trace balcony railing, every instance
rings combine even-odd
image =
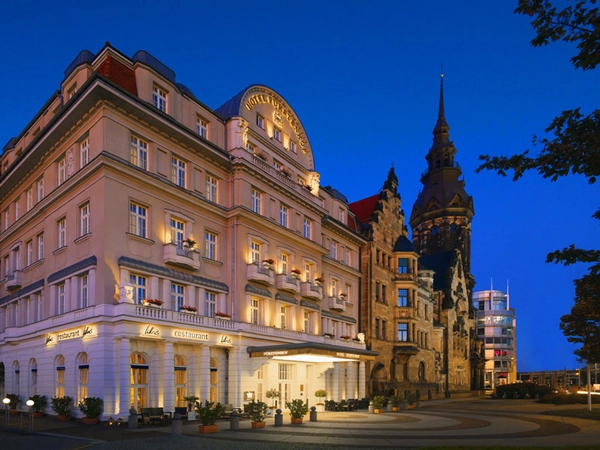
[[[164,244],[164,263],[192,270],[198,270],[200,267],[200,259],[198,253],[191,249],[184,247],[180,244],[172,243]]]
[[[322,287],[314,284],[310,282],[301,283],[300,288],[301,295],[304,297],[310,298],[318,300],[322,300],[323,296],[322,291]]]
[[[21,288],[23,283],[23,273],[19,270],[16,270],[7,272],[6,277],[6,282],[5,286],[8,290]]]
[[[287,274],[276,274],[276,285],[277,289],[287,291],[294,293],[299,293],[300,289],[299,288],[299,280],[296,278]]]
[[[274,285],[274,274],[273,270],[256,263],[252,263],[247,265],[247,276],[248,280],[254,281],[260,283],[268,285]]]
[[[333,296],[335,297],[329,297],[328,305],[329,309],[331,309],[339,311],[345,311],[346,309],[346,303],[344,299],[337,297]]]

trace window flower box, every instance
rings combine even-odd
[[[194,249],[195,245],[196,245],[196,241],[191,238],[188,238],[182,241],[183,246],[190,249]]]
[[[341,338],[340,339],[350,340],[351,338],[352,337],[347,335],[343,335],[339,337]]]
[[[300,279],[301,275],[301,270],[297,269],[292,269],[290,272],[292,277],[296,279]]]
[[[145,299],[141,301],[141,304],[146,307],[150,307],[159,308],[163,303],[163,301],[156,299]]]
[[[327,338],[331,338],[330,339],[334,338],[334,335],[331,333],[323,333],[323,336]]]
[[[216,318],[224,320],[231,320],[231,315],[228,314],[223,312],[216,312],[215,315]]]
[[[197,312],[197,308],[193,306],[185,305],[184,305],[180,307],[180,312],[191,314],[195,314]]]
[[[268,258],[269,259],[264,259],[262,262],[263,266],[269,269],[274,269],[274,265],[275,261],[274,259]]]

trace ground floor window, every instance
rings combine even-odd
[[[148,379],[148,366],[145,356],[135,353],[131,355],[131,392],[130,390],[131,407],[139,412],[141,411],[141,408],[147,407]]]
[[[187,373],[186,368],[186,361],[182,356],[178,355],[175,358],[175,377],[176,399],[176,407],[183,407],[187,405],[186,401],[184,399],[186,396],[186,377]]]

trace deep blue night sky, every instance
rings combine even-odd
[[[440,67],[443,62],[446,116],[469,193],[475,201],[472,242],[472,270],[479,290],[494,288],[505,290],[510,282],[511,305],[517,312],[517,362],[519,371],[577,367],[573,349],[559,330],[559,317],[569,312],[574,296],[573,280],[586,273],[586,265],[564,267],[544,263],[546,253],[573,244],[585,248],[600,248],[598,222],[590,217],[599,207],[599,186],[588,184],[586,179],[573,176],[551,183],[532,172],[516,183],[490,172],[475,174],[480,154],[509,155],[531,148],[531,135],[540,134],[561,111],[579,106],[586,115],[599,106],[598,71],[575,71],[569,61],[575,47],[560,42],[540,49],[529,46],[534,33],[527,18],[513,14],[517,1],[384,0],[377,2],[264,0],[260,2],[180,1],[169,4],[155,1],[23,1],[0,5],[2,47],[0,147],[19,133],[61,83],[64,71],[82,48],[97,53],[107,40],[128,57],[143,48],[176,72],[177,81],[188,86],[201,101],[215,109],[251,83],[264,84],[278,91],[295,110],[307,131],[323,186],[330,184],[345,194],[351,202],[378,193],[392,163],[399,178],[407,220],[418,192],[437,116]]]

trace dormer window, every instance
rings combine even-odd
[[[197,133],[202,137],[206,139],[208,138],[208,122],[204,119],[198,116],[197,119],[197,123],[196,125],[197,129]]]
[[[167,112],[167,92],[161,88],[155,85],[153,88],[153,103],[156,108],[164,112]]]

